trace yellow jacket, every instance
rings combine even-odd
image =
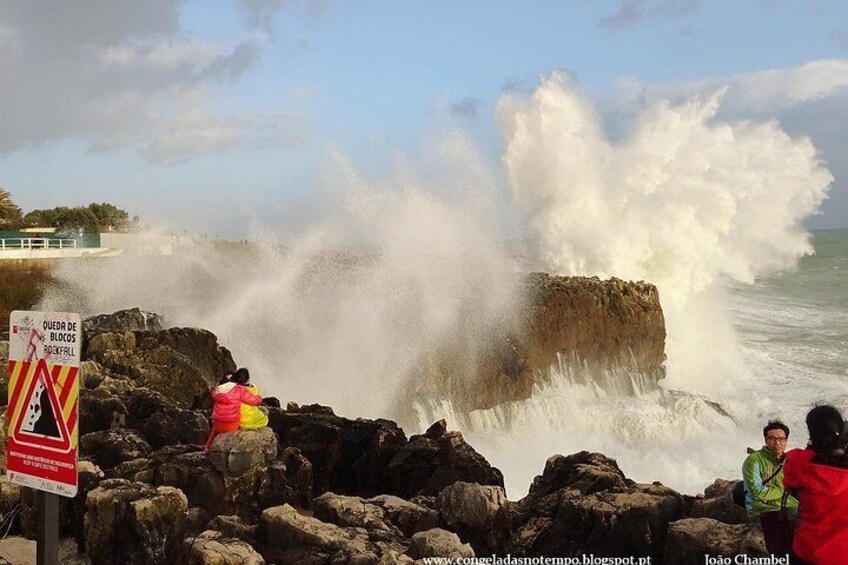
[[[268,415],[257,407],[242,403],[240,409],[240,429],[245,430],[254,430],[262,428],[268,425]],[[257,388],[251,384],[246,385],[246,388],[253,394],[259,394]]]

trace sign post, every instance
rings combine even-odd
[[[51,312],[13,311],[10,317],[8,381],[9,399],[7,413],[7,469],[10,480],[14,483],[40,490],[37,494],[37,561],[39,565],[56,564],[58,556],[58,496],[75,497],[78,487],[78,407],[79,385],[78,379],[81,344],[81,322],[78,314]]]

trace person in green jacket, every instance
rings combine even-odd
[[[758,450],[748,449],[749,454],[743,465],[742,470],[746,496],[746,510],[753,516],[758,517],[763,530],[767,550],[771,555],[782,556],[791,553],[793,538],[794,520],[797,515],[798,500],[788,495],[785,505],[785,513],[781,511],[785,490],[783,483],[783,461],[789,435],[789,428],[779,420],[770,420],[763,429],[765,446]]]

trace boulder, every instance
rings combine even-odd
[[[500,487],[487,486],[459,481],[443,489],[438,498],[439,513],[443,522],[455,529],[486,529],[493,525],[499,512],[507,501],[503,491]]]
[[[187,499],[180,490],[170,487],[153,487],[120,479],[104,480],[99,486],[88,494],[85,519],[85,535],[87,552],[94,562],[105,565],[158,564],[164,565],[177,562],[183,538],[182,532],[188,509]]]
[[[726,524],[710,518],[686,518],[670,523],[663,553],[663,562],[667,565],[686,565],[697,562],[703,562],[704,555],[733,558],[739,555],[746,555],[750,557],[767,557],[761,530],[749,524]]]
[[[209,454],[209,458],[215,468],[226,475],[231,476],[239,476],[253,466],[263,463],[269,463],[275,461],[277,454],[277,437],[270,428],[266,427],[258,430],[244,431],[245,430],[219,434],[212,443]]]
[[[483,485],[490,485],[504,488],[503,475],[499,470],[493,467],[465,441],[461,433],[457,431],[447,432],[444,419],[430,426],[425,434],[412,436],[407,444],[403,446],[391,460],[385,470],[384,494],[393,494],[407,499],[417,495],[436,496],[447,486],[458,481],[474,482]]]
[[[138,432],[124,428],[112,429],[87,433],[80,438],[80,454],[102,469],[108,469],[124,462],[144,457],[152,451],[151,447]]]
[[[439,524],[439,515],[438,511],[413,503],[391,495],[382,495],[366,501],[383,509],[385,518],[399,529],[405,536],[409,537],[418,532],[436,528]]]
[[[547,495],[565,488],[578,491],[583,494],[588,494],[611,490],[624,490],[627,485],[627,480],[615,461],[599,453],[582,452],[567,456],[557,455],[550,457],[547,461],[542,475],[535,477],[529,491],[530,495],[538,497]]]
[[[85,342],[82,359],[95,361],[112,373],[127,376],[138,384],[159,392],[182,408],[191,408],[197,403],[207,402],[210,388],[224,372],[235,370],[235,364],[229,351],[218,344],[217,338],[209,331],[193,328],[173,328],[159,331],[133,331],[97,333]]]
[[[421,559],[430,557],[449,558],[461,558],[476,557],[470,545],[462,543],[456,534],[439,528],[426,531],[417,533],[412,536],[407,555],[414,559]]]
[[[193,538],[185,539],[187,558],[186,562],[190,565],[265,565],[265,560],[247,543],[238,539],[229,538],[217,531],[208,530]]]

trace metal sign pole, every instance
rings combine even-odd
[[[39,490],[37,494],[37,523],[36,530],[37,552],[37,565],[58,565],[59,495]]]

